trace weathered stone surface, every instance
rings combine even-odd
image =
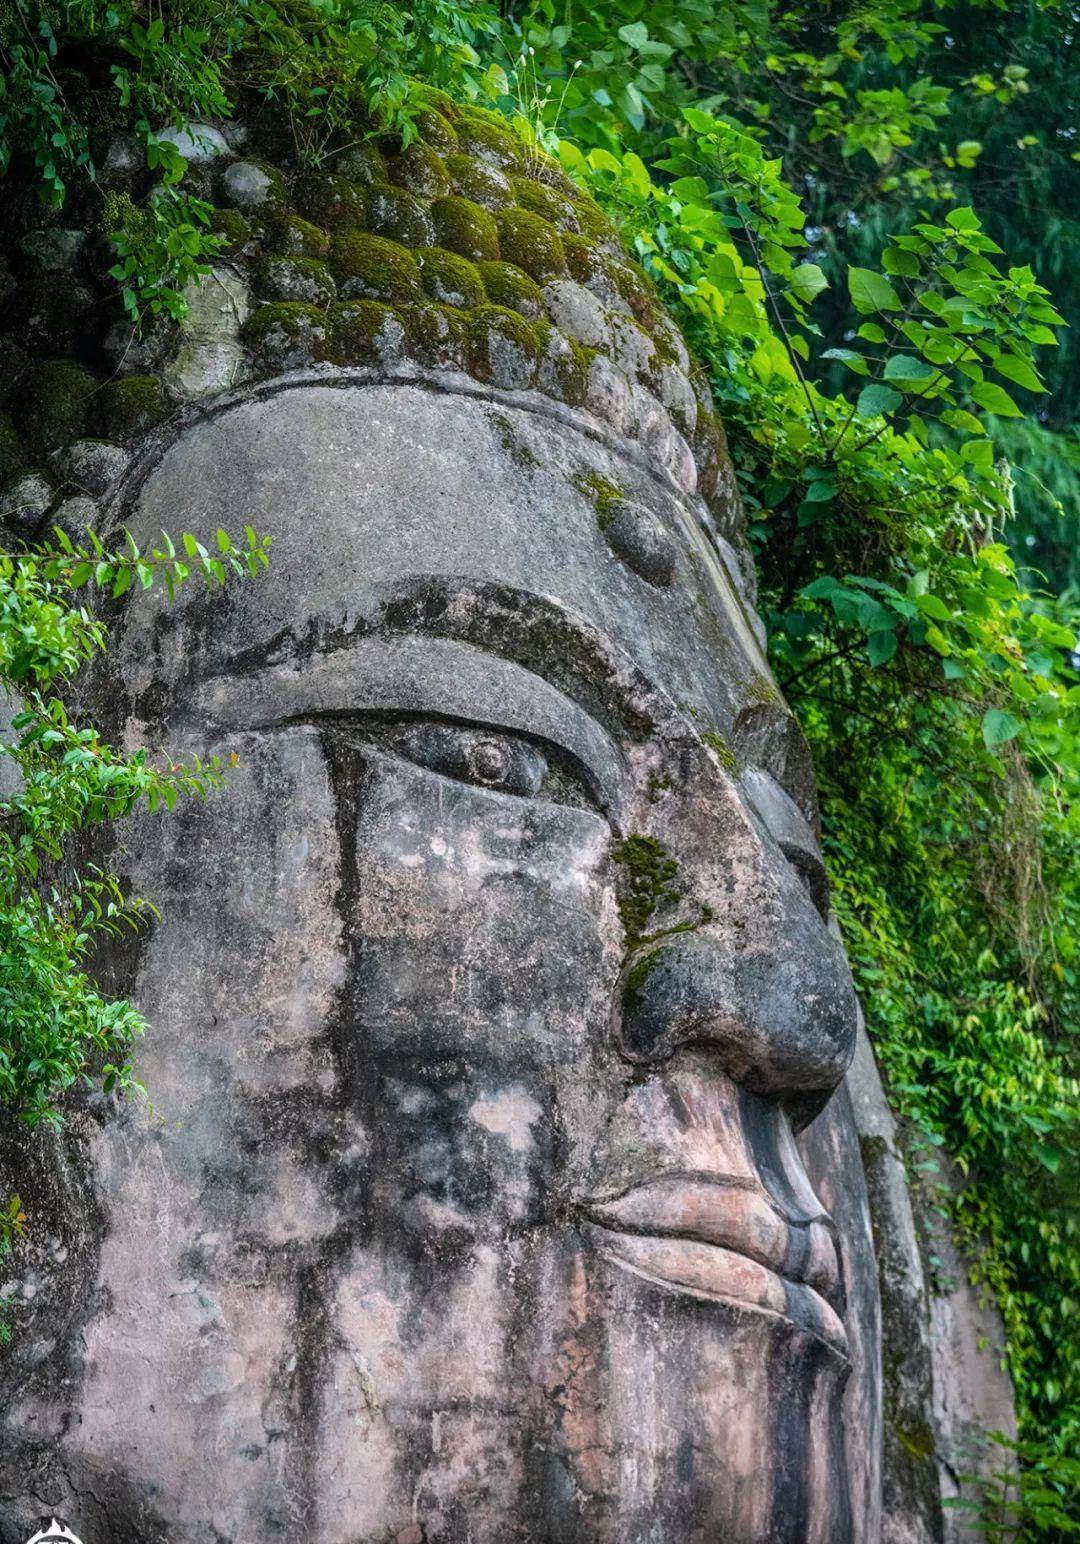
[[[51,523],[59,527],[78,545],[84,542],[88,532],[99,524],[101,513],[100,506],[95,500],[84,495],[75,495],[64,500],[59,504],[53,514]]]
[[[221,131],[209,123],[193,121],[179,128],[170,125],[160,130],[157,135],[158,139],[174,145],[179,154],[193,166],[203,165],[229,153],[229,145]]]
[[[50,463],[57,476],[63,483],[71,485],[80,492],[94,498],[99,498],[111,489],[122,475],[130,461],[130,453],[121,446],[100,440],[80,440],[72,442],[50,456]]]
[[[86,245],[87,233],[81,230],[56,227],[44,227],[28,233],[20,243],[20,249],[24,258],[34,267],[44,272],[58,274],[69,271],[75,267]]]
[[[674,581],[677,568],[677,553],[673,542],[662,524],[647,508],[620,500],[609,513],[603,527],[610,546],[635,572],[652,584],[665,589]]]
[[[140,1062],[155,1108],[108,1109],[80,1132],[97,1212],[64,1268],[44,1254],[15,1275],[27,1356],[0,1368],[6,1414],[0,1514],[14,1529],[42,1499],[92,1523],[107,1493],[113,1534],[142,1539],[445,1540],[447,1544],[876,1541],[876,1287],[852,1116],[835,1094],[851,1052],[856,1015],[849,974],[807,877],[820,862],[799,784],[738,783],[730,739],[769,671],[695,501],[617,438],[531,392],[488,403],[473,387],[327,376],[266,386],[189,421],[132,470],[111,512],[144,541],[177,519],[204,542],[241,515],[273,539],[273,566],[258,583],[129,608],[111,653],[130,739],[240,757],[227,796],[162,823],[147,815],[127,830],[124,872],[163,905],[170,925],[144,942],[129,985],[156,1027]],[[646,582],[611,548],[601,515],[614,501],[639,510],[674,563],[675,583]],[[802,1159],[793,1132],[817,1113]]]
[[[37,349],[78,355],[47,367],[76,388],[68,413],[30,411],[40,365],[2,423],[8,468],[48,462],[66,493],[64,520],[131,526],[139,539],[252,525],[273,539],[271,570],[255,584],[128,607],[87,704],[118,740],[238,760],[225,796],[167,821],[141,816],[115,859],[134,889],[162,903],[169,925],[102,963],[109,984],[132,994],[155,1028],[140,1060],[154,1108],[76,1100],[65,1134],[23,1141],[0,1122],[0,1176],[41,1221],[5,1279],[16,1338],[0,1360],[0,1544],[21,1544],[40,1512],[66,1513],[84,1538],[211,1544],[276,1537],[286,1544],[939,1544],[941,1478],[991,1403],[970,1370],[979,1317],[959,1286],[929,1308],[895,1135],[873,1125],[885,1102],[848,1063],[857,1022],[850,977],[828,917],[810,752],[768,672],[737,483],[703,373],[598,208],[496,117],[434,95],[415,143],[360,141],[314,176],[277,169],[262,126],[190,144],[195,189],[249,210],[217,213],[231,257],[196,291],[181,334],[97,336],[90,290],[43,279],[15,252],[4,325]],[[83,438],[93,431],[133,442],[126,468]],[[128,145],[111,176],[136,191],[145,168]],[[886,1300],[883,1348],[872,1204]],[[100,381],[101,348],[122,379]]]
[[[227,168],[222,177],[222,188],[229,202],[235,207],[248,212],[259,209],[271,194],[274,186],[273,180],[260,166],[248,161],[236,161]]]
[[[20,536],[27,537],[34,534],[50,508],[55,497],[55,489],[49,478],[40,472],[28,472],[15,478],[0,489],[0,519]]]
[[[185,293],[188,310],[181,327],[181,341],[178,351],[162,373],[165,386],[174,398],[189,400],[207,396],[237,384],[244,376],[246,356],[240,337],[240,331],[250,312],[249,287],[237,274],[224,267],[215,267],[204,279],[190,285]]]

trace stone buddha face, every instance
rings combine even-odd
[[[266,577],[220,594],[131,608],[113,647],[132,740],[239,757],[226,794],[164,822],[145,816],[131,828],[121,866],[167,918],[143,945],[131,991],[154,1028],[139,1058],[154,1110],[128,1109],[91,1136],[104,1227],[95,1307],[83,1323],[75,1427],[31,1401],[38,1433],[127,1478],[174,1537],[637,1544],[838,1542],[861,1536],[847,1460],[862,1439],[842,1419],[851,1348],[844,1240],[808,1178],[795,1138],[840,1084],[854,1045],[855,999],[842,951],[830,933],[803,749],[771,682],[736,573],[702,531],[699,505],[630,445],[613,443],[567,410],[406,382],[281,383],[195,420],[141,470],[122,513],[138,535],[250,523],[274,542]]]

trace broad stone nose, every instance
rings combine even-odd
[[[813,1113],[841,1080],[854,1052],[857,1008],[853,983],[843,951],[793,876],[765,915],[728,917],[672,936],[638,956],[627,971],[622,998],[620,1050],[631,1061],[650,1064],[666,1063],[682,1046],[709,1047],[728,1076],[751,1092],[783,1100],[799,1112]]]

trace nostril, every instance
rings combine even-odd
[[[740,929],[711,927],[668,937],[635,956],[624,977],[617,1031],[620,1053],[633,1063],[662,1064],[684,1046],[707,1046],[729,1077],[751,1091],[788,1101],[807,1100],[832,1091],[843,1077],[854,1048],[856,1009],[853,985],[841,949],[807,906],[788,911],[779,937],[773,926],[747,921]]]

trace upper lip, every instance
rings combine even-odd
[[[684,1172],[662,1174],[613,1195],[587,1200],[580,1207],[586,1219],[604,1232],[595,1237],[601,1248],[621,1265],[650,1280],[715,1301],[731,1303],[792,1322],[846,1358],[848,1347],[841,1316],[844,1305],[835,1227],[826,1213],[796,1221],[784,1216],[763,1188],[743,1178]]]

